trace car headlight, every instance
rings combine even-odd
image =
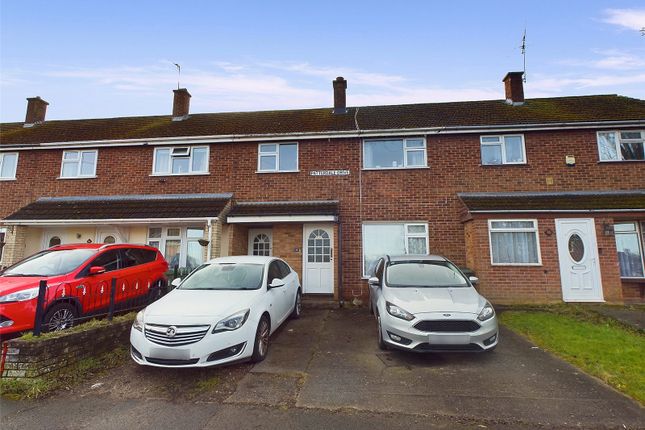
[[[212,332],[213,333],[236,330],[243,326],[247,319],[250,313],[250,309],[245,309],[227,317],[217,323],[214,328]]]
[[[495,315],[495,312],[492,306],[489,302],[486,302],[486,303],[481,311],[478,316],[477,319],[481,321],[485,321],[491,318]]]
[[[138,312],[134,321],[132,327],[133,328],[141,332],[143,332],[144,324],[144,317],[143,319],[144,310],[142,310]]]
[[[388,313],[393,316],[408,321],[414,319],[414,316],[410,313],[400,307],[389,302],[386,302],[386,308]]]
[[[39,291],[39,287],[32,288],[15,292],[2,296],[0,296],[0,303],[14,302],[18,302],[30,300],[34,298],[38,297]]]

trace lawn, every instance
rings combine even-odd
[[[645,404],[645,335],[612,320],[600,316],[594,313],[573,307],[544,310],[528,311],[512,310],[503,312],[500,316],[502,323],[511,329],[527,337],[538,346],[562,358],[586,372],[599,378],[620,391]]]

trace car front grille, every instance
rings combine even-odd
[[[146,361],[155,364],[170,366],[176,366],[189,365],[196,364],[199,360],[199,358],[182,360],[176,359],[163,359],[148,357],[146,357]]]
[[[478,330],[481,326],[474,321],[470,320],[425,320],[417,323],[414,327],[420,331],[429,332],[472,332]]]
[[[175,326],[167,325],[145,324],[145,337],[150,341],[157,344],[165,346],[183,346],[198,342],[204,337],[210,328],[210,325],[197,325],[185,326],[179,325]]]
[[[423,343],[418,345],[414,348],[414,351],[419,352],[445,352],[456,351],[454,352],[482,351],[483,349],[478,345],[473,343],[464,345],[432,345],[427,343]]]

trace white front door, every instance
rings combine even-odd
[[[303,239],[303,293],[308,294],[333,294],[334,290],[333,247],[333,226],[329,225],[305,225]]]
[[[272,256],[272,229],[249,229],[248,234],[248,255],[265,256]]]
[[[97,243],[111,244],[116,243],[123,243],[124,241],[121,236],[116,230],[110,229],[106,229],[102,230],[97,230]]]
[[[555,219],[563,298],[564,302],[598,302],[603,301],[602,287],[594,222],[592,218],[584,219]]]

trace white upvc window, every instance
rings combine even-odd
[[[425,138],[407,138],[399,139],[365,140],[363,143],[363,169],[398,169],[427,167],[427,163],[426,142]]]
[[[428,224],[421,222],[365,222],[362,227],[363,267],[363,277],[369,277],[374,265],[380,257],[387,255],[402,255],[407,254],[424,255],[428,255]]]
[[[184,147],[159,147],[155,148],[153,160],[153,175],[158,175],[162,176],[171,175],[187,175],[208,174],[209,158],[209,146],[188,146]]]
[[[298,143],[272,143],[270,144],[259,144],[258,149],[258,172],[298,172]]]
[[[481,159],[482,165],[526,164],[526,157],[524,135],[499,135],[491,136],[487,135],[485,136],[480,136],[481,150]]]
[[[641,130],[631,130],[627,131],[605,131],[597,133],[597,137],[599,156],[600,161],[622,161],[645,160],[645,131]]]
[[[489,220],[488,224],[490,245],[491,261],[491,265],[518,265],[522,266],[541,265],[541,260],[537,220],[533,219],[510,219],[506,220]]]
[[[98,155],[98,150],[67,150],[63,152],[60,178],[91,178],[96,177],[96,171]]]
[[[18,152],[7,152],[5,153],[0,153],[0,180],[14,180],[16,177],[17,166],[18,160]]]
[[[622,222],[614,224],[615,238],[620,269],[620,274],[621,278],[632,278],[641,279],[645,278],[645,261],[644,257],[645,239],[645,222],[640,223],[633,221],[631,222]]]
[[[200,265],[204,262],[203,246],[198,242],[204,237],[204,227],[154,226],[148,227],[148,236],[147,241],[148,245],[159,249],[167,261],[171,270],[176,267],[192,269]]]

